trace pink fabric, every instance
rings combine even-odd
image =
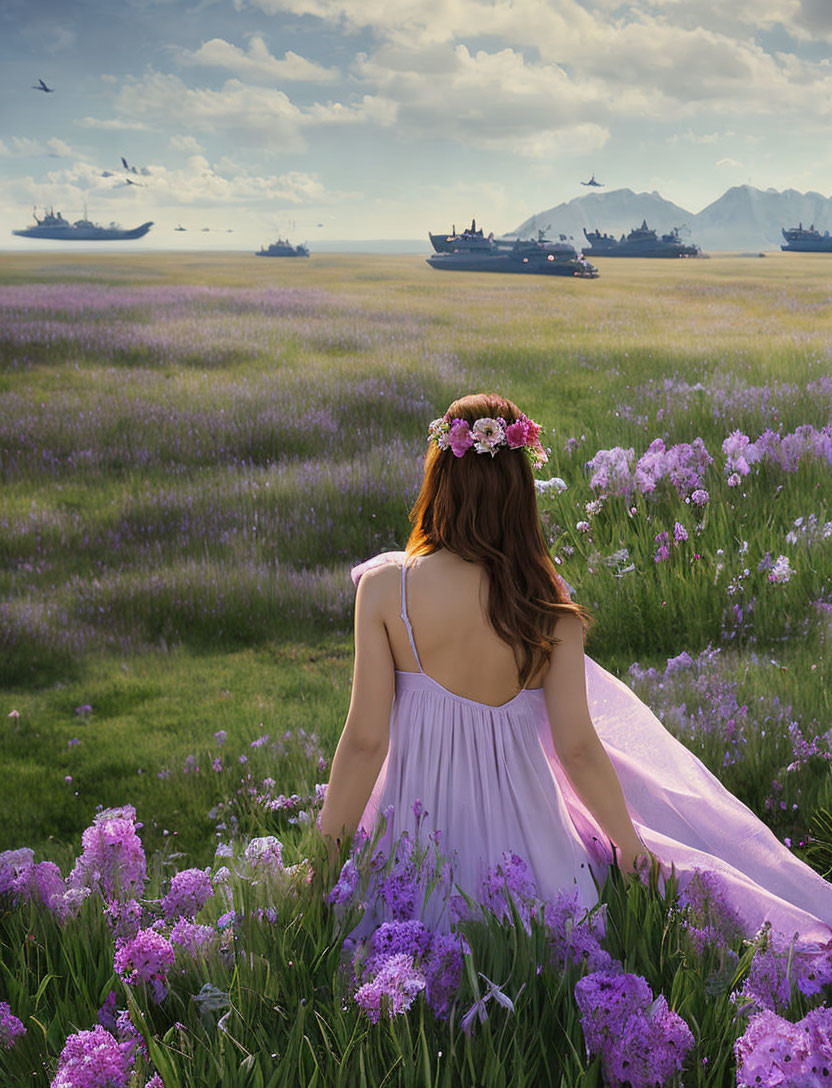
[[[378,813],[393,805],[392,837],[413,826],[411,807],[418,798],[428,813],[422,831],[441,830],[443,851],[456,855],[455,881],[473,897],[486,870],[507,849],[526,859],[544,899],[576,886],[586,907],[598,900],[590,870],[602,882],[609,854],[604,835],[575,793],[555,753],[542,691],[523,691],[509,703],[497,708],[455,695],[424,673],[397,672],[388,752],[359,825],[371,834]],[[749,936],[767,919],[777,931],[821,941],[832,939],[832,886],[801,861],[682,744],[673,737],[629,688],[587,657],[586,674],[589,707],[594,724],[620,780],[631,816],[644,843],[667,866],[674,864],[682,886],[696,868],[719,873],[727,900],[745,922]],[[388,551],[353,569],[355,584],[365,571],[387,563],[401,564],[405,553]]]

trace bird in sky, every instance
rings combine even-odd
[[[594,173],[593,173],[588,181],[583,181],[580,183],[584,186],[593,187],[604,187],[604,183],[601,183],[596,180]]]
[[[37,84],[32,85],[32,89],[36,89],[45,93],[53,93],[54,89],[47,86],[42,77]]]

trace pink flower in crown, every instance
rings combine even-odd
[[[474,440],[469,423],[465,420],[459,419],[454,419],[451,423],[448,435],[448,443],[455,457],[462,457],[468,449],[474,445]]]
[[[496,455],[498,447],[505,442],[505,433],[500,421],[488,417],[484,417],[477,420],[474,424],[472,433],[475,440],[475,448],[477,453],[490,453],[492,457]]]
[[[510,448],[515,449],[520,448],[526,445],[528,436],[528,427],[529,421],[524,417],[522,417],[513,423],[508,425],[505,430],[505,434],[507,442]]]

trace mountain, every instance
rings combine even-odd
[[[819,230],[832,229],[832,200],[816,192],[801,193],[791,188],[781,192],[774,189],[760,190],[747,184],[729,189],[719,198],[694,216],[690,224],[694,240],[704,249],[778,249],[783,241],[780,228],[795,226],[802,222],[806,227],[813,223]]]
[[[659,193],[637,193],[625,188],[600,193],[592,192],[538,213],[525,221],[509,235],[527,237],[544,228],[551,239],[562,233],[573,238],[576,245],[585,244],[583,229],[593,230],[597,228],[612,234],[627,233],[646,219],[649,226],[663,233],[678,225],[690,224],[691,213],[661,197]]]
[[[734,186],[698,213],[693,213],[663,198],[657,193],[634,193],[628,189],[590,193],[536,214],[520,225],[510,236],[530,236],[543,227],[552,238],[561,233],[572,236],[576,244],[584,243],[583,228],[600,230],[617,235],[628,232],[645,220],[650,227],[661,233],[680,226],[684,237],[700,245],[703,250],[754,250],[777,249],[782,242],[781,227],[814,224],[819,230],[832,229],[832,199],[815,192],[800,193],[792,188],[781,192],[774,189],[761,190],[749,185]]]

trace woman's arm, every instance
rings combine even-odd
[[[399,567],[384,567],[364,573],[358,585],[355,612],[355,657],[351,700],[344,728],[335,753],[320,822],[321,829],[332,845],[355,832],[386,755],[389,742],[389,721],[395,685],[394,665],[383,617],[383,603],[391,588],[391,577],[398,584]]]
[[[621,869],[633,871],[636,857],[647,852],[632,823],[617,774],[596,732],[588,710],[585,678],[583,628],[577,617],[563,616],[557,621],[556,634],[561,641],[553,650],[551,662],[543,685],[554,747],[563,768],[581,800],[618,849]]]

